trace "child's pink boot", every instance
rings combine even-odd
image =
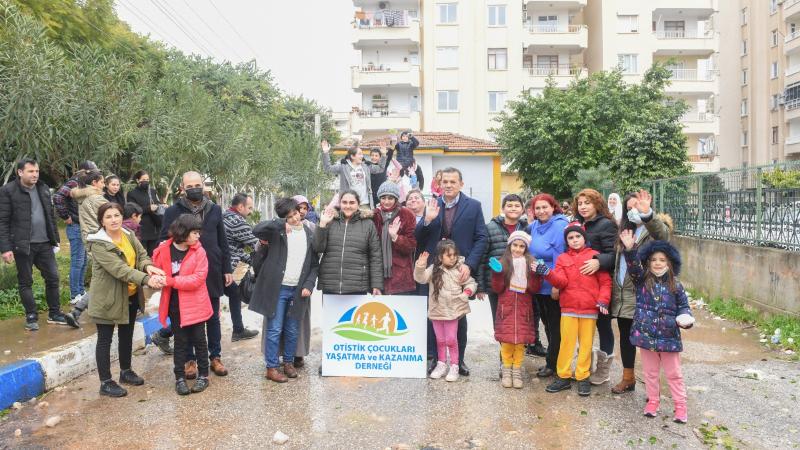
[[[688,415],[687,408],[686,404],[676,404],[675,409],[673,421],[680,424],[686,424],[688,421]]]

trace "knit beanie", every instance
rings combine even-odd
[[[584,228],[582,224],[576,221],[577,222],[572,222],[568,224],[568,225],[564,230],[564,238],[566,242],[567,237],[570,232],[577,232],[581,234],[586,242],[585,246],[588,245],[588,239]]]
[[[525,244],[526,247],[529,247],[531,242],[531,236],[525,232],[521,230],[517,230],[510,234],[509,239],[508,237],[507,244],[509,245],[516,240],[522,240]]]
[[[305,196],[301,195],[296,195],[291,198],[296,201],[298,205],[305,203],[306,203],[310,208],[311,204],[309,201]]]
[[[400,196],[400,190],[397,184],[391,181],[385,181],[379,186],[377,193],[377,197],[379,198],[386,195],[394,196],[399,202]]]

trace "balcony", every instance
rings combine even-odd
[[[800,135],[796,136],[790,136],[786,138],[784,146],[784,152],[785,156],[789,157],[790,156],[794,156],[800,153]]]
[[[535,23],[527,24],[528,32],[524,37],[524,45],[530,47],[539,47],[551,50],[568,50],[572,53],[578,53],[588,47],[588,27],[584,25],[540,25]]]
[[[670,69],[672,73],[671,79],[671,84],[664,89],[669,93],[696,93],[711,94],[715,93],[717,89],[716,76],[716,71],[712,70],[682,69]]]
[[[527,11],[535,11],[545,9],[566,9],[571,11],[580,9],[586,7],[587,3],[587,0],[523,0],[523,5],[527,5]]]
[[[547,85],[547,80],[552,77],[558,88],[566,88],[571,81],[577,78],[585,78],[589,75],[587,68],[581,66],[566,64],[561,64],[557,65],[538,65],[523,69],[523,73],[524,85],[526,89],[535,88],[543,88]]]
[[[800,16],[800,0],[786,0],[783,4],[783,16],[785,21],[789,21],[791,19],[796,19],[799,14]]]
[[[420,29],[419,20],[409,17],[408,11],[396,11],[396,14],[391,15],[381,12],[366,12],[360,11],[355,14],[354,33],[352,41],[354,49],[358,50],[374,46],[394,45],[403,46],[420,45]]]
[[[710,55],[716,51],[715,34],[714,30],[707,30],[701,34],[694,30],[659,30],[654,33],[656,40],[656,51],[653,53],[657,56],[682,55],[699,55],[697,56]]]
[[[800,98],[794,98],[785,101],[784,108],[785,106],[784,120],[787,122],[792,121],[790,120],[800,119]]]
[[[411,87],[416,88],[420,88],[420,66],[406,64],[373,66],[351,66],[352,82],[353,91],[360,92],[366,87],[403,87],[407,88]]]
[[[795,65],[787,68],[785,72],[785,76],[784,80],[785,86],[787,86],[796,82],[800,81],[800,65]]]
[[[689,160],[692,166],[693,172],[716,172],[720,171],[720,163],[719,158],[717,158],[713,155],[689,155]]]
[[[683,132],[686,134],[719,135],[719,125],[718,116],[712,113],[693,111],[689,111],[681,119],[682,124],[684,125]]]
[[[785,39],[784,50],[784,54],[790,54],[796,52],[800,49],[800,29],[786,35]]]
[[[409,112],[393,111],[386,109],[377,109],[373,110],[362,110],[353,116],[353,123],[352,127],[354,131],[360,134],[366,131],[398,129],[404,129],[419,130],[421,124],[419,112]]]

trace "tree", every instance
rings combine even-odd
[[[588,188],[594,189],[600,192],[610,192],[614,190],[615,186],[612,181],[613,177],[612,172],[607,165],[601,164],[592,169],[579,169],[577,173],[576,178],[571,187],[571,193],[573,196],[583,189]]]
[[[597,168],[602,163],[613,168],[611,179],[619,184],[641,166],[634,163],[644,150],[644,146],[657,139],[670,141],[664,148],[674,152],[682,140],[679,117],[685,107],[682,102],[666,105],[663,89],[667,81],[663,76],[665,68],[657,64],[647,72],[641,85],[626,84],[619,70],[592,73],[588,78],[574,80],[566,90],[559,90],[551,79],[540,97],[524,93],[519,100],[510,102],[510,111],[502,113],[498,119],[500,126],[494,130],[502,147],[501,154],[509,164],[510,169],[517,172],[525,185],[533,191],[545,191],[560,197],[568,196],[580,170]],[[653,173],[667,173],[666,159],[675,167],[672,152],[670,158],[662,158],[649,162]],[[625,172],[618,170],[617,165],[625,162]],[[687,160],[684,147],[681,160]],[[665,119],[658,115],[670,112]]]

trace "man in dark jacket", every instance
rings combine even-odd
[[[233,327],[232,342],[254,338],[258,335],[258,331],[245,328],[243,322],[241,310],[241,300],[239,296],[238,284],[251,263],[251,255],[244,250],[248,247],[254,250],[259,240],[253,235],[252,227],[247,223],[246,218],[253,212],[253,197],[243,193],[238,193],[233,196],[229,209],[223,212],[223,221],[225,228],[227,243],[231,257],[231,265],[234,274],[240,275],[233,278],[235,282],[226,287],[224,291],[229,301],[229,309]]]
[[[466,264],[462,265],[462,281],[466,281],[472,274],[476,275],[487,245],[486,225],[480,202],[465,195],[461,191],[464,185],[461,172],[457,168],[448,167],[442,171],[442,182],[443,196],[437,199],[431,199],[427,207],[424,220],[416,233],[418,242],[425,242],[425,249],[430,253],[429,264],[431,264],[436,254],[435,249],[441,239],[450,239],[454,241],[460,253],[465,259]],[[459,374],[469,376],[469,369],[464,363],[463,356],[467,341],[467,319],[464,317],[459,320],[458,328],[459,360]]]
[[[267,367],[266,378],[278,383],[284,383],[289,378],[297,378],[294,362],[300,322],[310,307],[310,299],[318,274],[318,257],[313,248],[312,230],[302,222],[296,201],[290,198],[276,200],[275,209],[279,219],[262,222],[253,229],[254,235],[269,246],[266,258],[259,266],[253,296],[249,309],[263,315],[264,350],[265,362]],[[281,338],[283,338],[283,373],[280,372],[279,353]]]
[[[185,172],[182,179],[181,188],[185,195],[179,199],[165,211],[160,238],[162,241],[168,239],[168,230],[173,221],[183,214],[192,214],[200,217],[203,222],[200,240],[208,259],[208,274],[206,283],[214,314],[206,323],[209,352],[210,368],[217,376],[225,376],[228,372],[221,360],[221,347],[220,298],[224,292],[224,287],[230,285],[233,281],[229,249],[227,243],[221,208],[203,195],[203,177],[197,172]],[[193,349],[190,349],[186,365],[186,379],[192,379],[197,376],[197,364]],[[153,342],[163,350],[163,342],[168,341],[172,334],[171,328],[164,328],[151,335]]]
[[[66,324],[66,320],[60,310],[59,297],[59,274],[54,252],[60,240],[55,221],[55,217],[48,187],[39,181],[39,166],[35,160],[25,158],[16,163],[18,179],[10,182],[0,188],[0,252],[5,263],[9,264],[16,261],[19,294],[26,313],[26,329],[32,331],[39,330],[36,303],[32,290],[33,279],[32,266],[36,265],[44,279],[46,300],[49,308],[48,323]]]
[[[85,274],[88,263],[87,254],[81,236],[78,203],[71,195],[72,190],[79,188],[79,178],[85,173],[92,170],[97,170],[95,163],[87,160],[80,164],[77,172],[59,188],[52,197],[56,213],[66,224],[66,234],[70,244],[70,272],[69,276],[70,288],[70,303],[74,304],[79,302],[85,293]]]

